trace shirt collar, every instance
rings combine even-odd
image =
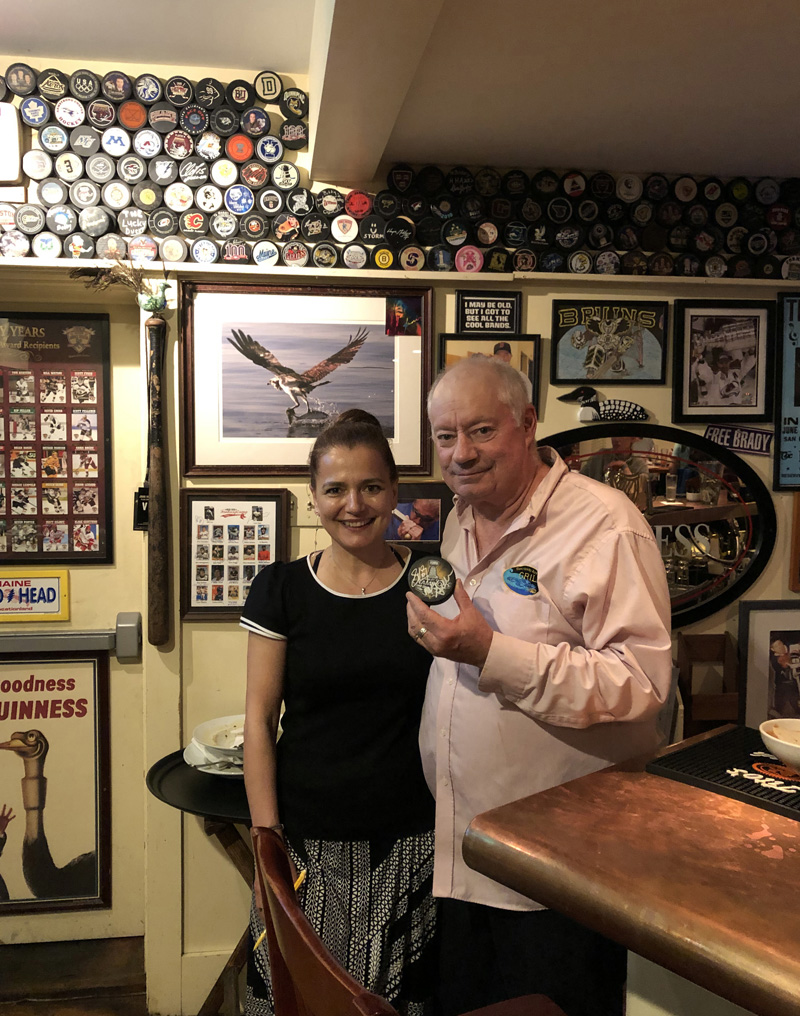
[[[565,462],[554,448],[549,446],[539,446],[537,450],[540,457],[550,468],[532,494],[527,504],[511,522],[506,532],[511,532],[524,527],[537,517],[568,469]],[[454,506],[460,526],[464,529],[471,531],[474,527],[474,516],[471,506],[458,495],[454,495]]]

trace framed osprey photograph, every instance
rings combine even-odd
[[[304,475],[311,446],[325,426],[347,408],[360,407],[379,418],[401,474],[429,474],[431,453],[424,399],[432,379],[431,289],[399,287],[274,286],[241,284],[186,282],[181,285],[182,393],[184,428],[184,475],[236,476]]]

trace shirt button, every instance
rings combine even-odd
[[[448,737],[447,736],[447,732],[446,728],[442,728],[440,732],[441,736],[444,738]]]
[[[475,586],[478,584],[478,580],[474,578],[469,581],[470,586]]]
[[[454,680],[455,680],[453,677],[449,677],[448,680],[448,685],[452,686],[454,684]]]
[[[442,780],[442,785],[445,787],[449,786],[449,782],[446,776]]]

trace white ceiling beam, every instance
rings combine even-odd
[[[312,180],[350,185],[372,181],[445,0],[316,0],[309,67],[311,156],[310,173]]]

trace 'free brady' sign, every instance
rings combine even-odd
[[[711,440],[724,447],[729,448],[739,453],[744,453],[768,456],[772,453],[773,432],[749,427],[708,425],[705,432],[705,438]]]

